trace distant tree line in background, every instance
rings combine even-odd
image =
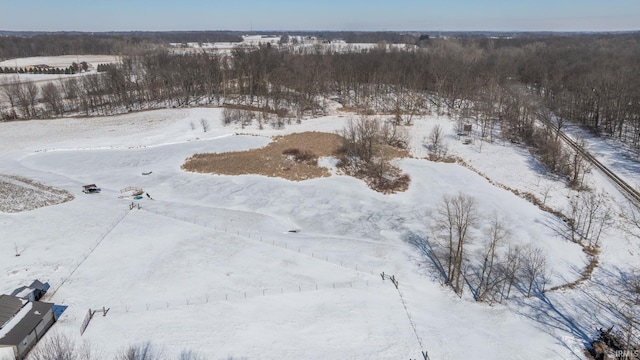
[[[13,68],[5,67],[0,67],[0,74],[49,74],[54,75],[67,74],[67,75],[76,73],[76,70],[74,66],[71,66],[67,68],[49,67],[45,68],[41,67],[19,68],[11,67]]]
[[[117,55],[140,51],[142,49],[155,47],[169,43],[190,42],[239,42],[243,40],[239,33],[235,33],[220,31],[185,31],[183,32],[116,32],[82,33],[65,32],[53,33],[45,33],[29,32],[15,33],[7,32],[4,36],[0,35],[0,60],[5,60],[15,58],[41,56],[77,55]]]

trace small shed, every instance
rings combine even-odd
[[[102,190],[95,184],[87,184],[89,185],[84,185],[82,191],[87,194],[96,193],[98,193]]]
[[[49,328],[55,323],[56,319],[53,310],[54,304],[36,301],[27,301],[11,295],[0,295],[0,358],[3,360],[23,360],[29,351],[44,335]]]

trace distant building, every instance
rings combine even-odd
[[[39,64],[37,65],[28,65],[24,67],[24,70],[27,71],[40,71],[44,72],[52,68],[48,65],[44,64]]]
[[[12,295],[0,295],[0,360],[23,360],[26,356],[29,350],[40,340],[56,320],[53,310],[54,304],[37,301],[28,301]]]

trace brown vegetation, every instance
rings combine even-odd
[[[409,139],[408,132],[404,128],[389,122],[381,122],[375,118],[361,117],[357,119],[350,119],[346,126],[341,132],[343,142],[338,154],[339,160],[338,167],[345,173],[365,181],[373,190],[387,194],[407,190],[410,180],[408,175],[402,173],[400,169],[391,164],[391,159],[408,155],[406,150]]]
[[[316,132],[304,132],[278,137],[271,143],[263,148],[245,151],[214,154],[197,154],[186,160],[182,167],[185,170],[193,172],[232,175],[254,174],[272,177],[279,177],[290,180],[296,181],[329,176],[330,172],[326,169],[317,165],[318,157],[335,155],[341,144],[341,137],[335,134]]]
[[[288,180],[297,181],[329,176],[331,172],[326,168],[318,166],[318,157],[333,156],[344,158],[344,139],[341,135],[318,132],[305,132],[276,137],[273,142],[263,148],[237,152],[196,154],[186,160],[182,167],[186,171],[227,175],[243,175],[252,174],[273,177],[280,177]],[[410,180],[408,175],[401,173],[400,169],[388,164],[389,159],[405,157],[409,155],[407,151],[382,144],[380,151],[385,164],[381,165],[375,161],[363,171],[349,172],[341,165],[341,170],[345,173],[365,181],[373,190],[385,193],[404,191],[408,188]]]

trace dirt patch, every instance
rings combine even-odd
[[[238,175],[253,174],[274,177],[279,177],[290,180],[296,181],[329,176],[329,169],[317,165],[317,157],[331,156],[335,155],[342,143],[342,139],[339,135],[319,132],[303,132],[274,138],[273,142],[263,148],[245,151],[215,154],[196,154],[186,160],[182,167],[186,171],[202,173],[210,173],[228,175]]]

